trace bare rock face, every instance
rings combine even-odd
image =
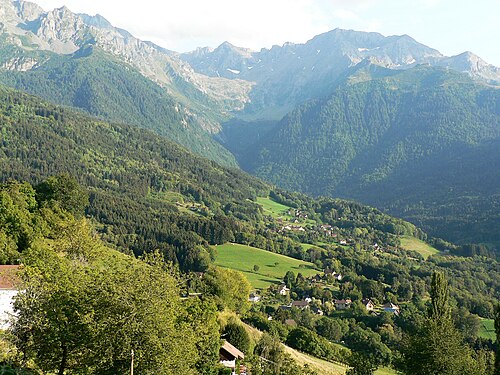
[[[473,77],[480,77],[485,79],[489,83],[496,85],[500,85],[500,68],[493,65],[489,64],[476,55],[468,51],[455,56],[445,58],[439,61],[437,65],[449,68],[457,71],[464,72]]]
[[[5,62],[2,67],[7,70],[14,71],[18,71],[25,72],[37,67],[39,65],[39,61],[37,59],[26,57],[16,57],[18,58],[13,58],[8,61]]]

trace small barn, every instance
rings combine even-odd
[[[17,295],[18,291],[16,287],[19,283],[19,279],[17,273],[19,269],[19,265],[0,265],[0,329],[7,329],[9,326],[9,317],[14,313],[13,306],[14,297]]]
[[[244,354],[238,349],[228,342],[229,341],[224,340],[223,344],[220,349],[220,363],[226,367],[232,369],[232,373],[235,374],[236,365],[236,361],[244,359]]]

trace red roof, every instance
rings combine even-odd
[[[0,289],[15,289],[19,282],[19,277],[18,279],[17,273],[20,265],[0,265]]]

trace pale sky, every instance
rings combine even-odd
[[[337,28],[379,32],[386,36],[407,34],[420,42],[451,56],[467,51],[471,51],[490,63],[500,67],[500,0],[261,0],[143,0],[139,1],[121,0],[32,0],[47,10],[66,5],[72,12],[102,15],[115,26],[125,29],[140,39],[152,41],[165,48],[183,53],[204,46],[216,47],[225,40],[238,46],[259,50],[264,47],[269,48],[274,44],[281,45],[286,42],[303,43],[318,34]]]

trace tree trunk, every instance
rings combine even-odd
[[[61,362],[59,368],[58,375],[64,375],[64,371],[66,366],[67,358],[67,349],[66,345],[62,345],[62,355]]]

